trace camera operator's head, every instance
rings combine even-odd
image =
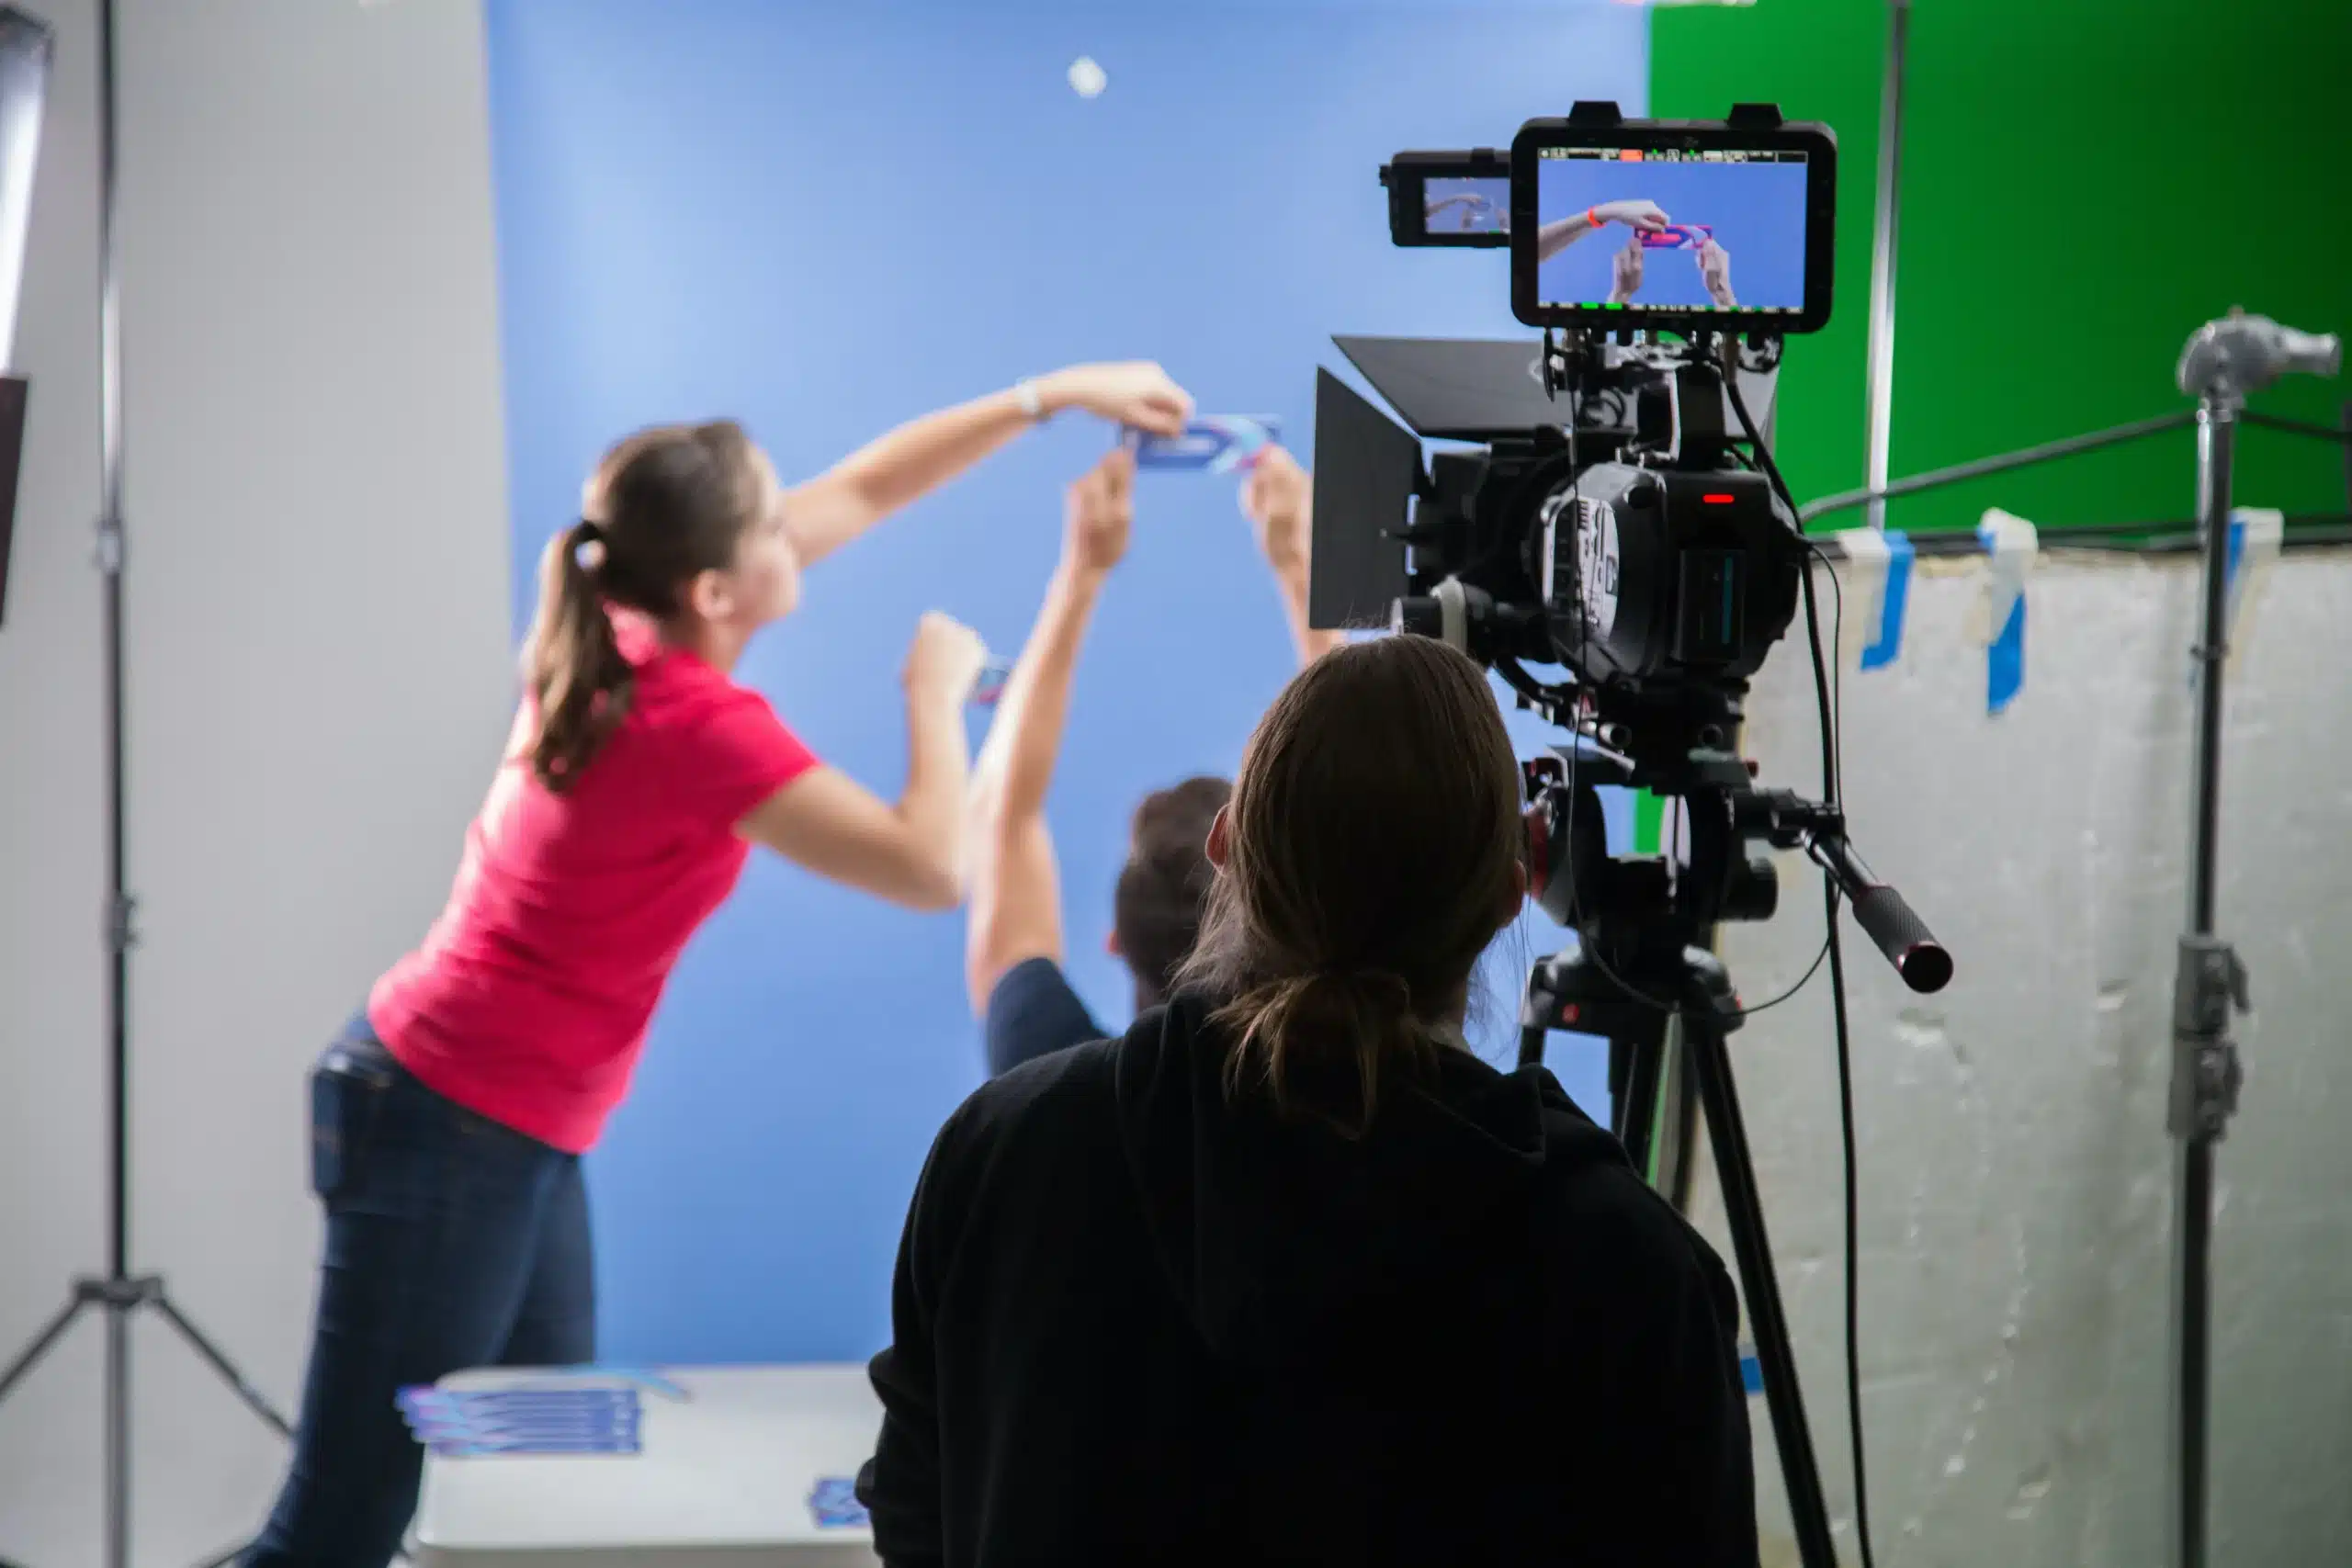
[[[1229,780],[1200,775],[1147,795],[1133,816],[1128,855],[1114,889],[1113,948],[1133,974],[1137,1011],[1163,1002],[1180,967],[1193,952],[1200,931],[1204,905],[1214,874],[1204,847],[1213,821],[1233,795]]]
[[[1426,1066],[1443,1040],[1457,1036],[1476,963],[1497,932],[1513,919],[1525,892],[1519,767],[1485,676],[1467,657],[1432,639],[1396,635],[1340,649],[1306,666],[1269,709],[1250,738],[1232,795],[1208,836],[1205,853],[1216,869],[1196,951],[1177,976],[1222,998],[1218,1019],[1234,1035],[1231,1077],[1237,1090],[1262,1085],[1278,1102],[1359,1129],[1373,1116],[1385,1081]]]

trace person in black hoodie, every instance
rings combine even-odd
[[[1592,1568],[1751,1568],[1757,1559],[1749,1432],[1734,1345],[1737,1302],[1721,1261],[1539,1066],[1502,1074],[1474,1056],[1460,1032],[1475,964],[1525,895],[1518,767],[1484,676],[1468,659],[1436,642],[1400,635],[1335,650],[1305,668],[1260,722],[1207,845],[1216,872],[1200,942],[1170,1004],[1142,1015],[1125,1037],[1066,1049],[996,1077],[949,1118],[920,1178],[895,1270],[893,1342],[871,1365],[886,1418],[859,1489],[890,1568],[1159,1563],[1592,1564]]]

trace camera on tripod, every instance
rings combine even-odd
[[[1826,126],[1786,122],[1771,106],[1742,106],[1723,121],[1628,121],[1610,104],[1579,104],[1568,117],[1528,121],[1509,152],[1400,152],[1381,173],[1397,244],[1510,246],[1513,313],[1544,332],[1542,344],[1345,337],[1334,341],[1406,423],[1400,425],[1329,371],[1318,377],[1310,621],[1317,626],[1387,626],[1448,640],[1496,671],[1526,706],[1580,739],[1531,769],[1531,868],[1540,903],[1603,953],[1637,925],[1679,953],[1721,920],[1769,919],[1777,903],[1773,868],[1751,845],[1805,850],[1829,872],[1909,985],[1932,991],[1950,978],[1949,957],[1850,851],[1838,806],[1757,789],[1735,749],[1748,681],[1788,629],[1805,593],[1808,546],[1748,411],[1768,399],[1784,333],[1815,331],[1830,315],[1837,142]],[[1681,800],[1691,827],[1689,864],[1633,866],[1593,852],[1598,784],[1640,786]],[[1470,444],[1424,458],[1423,440]],[[1566,678],[1542,681],[1529,666],[1556,666]]]
[[[1741,106],[1722,122],[1625,120],[1612,104],[1579,104],[1566,118],[1528,121],[1509,152],[1401,152],[1381,172],[1398,245],[1510,248],[1513,314],[1544,333],[1542,344],[1348,337],[1334,340],[1403,424],[1327,371],[1318,377],[1310,623],[1320,628],[1382,625],[1439,637],[1471,654],[1570,739],[1527,765],[1530,892],[1578,942],[1532,966],[1521,1007],[1521,1062],[1540,1063],[1549,1033],[1562,1029],[1609,1039],[1612,1122],[1636,1168],[1648,1170],[1669,1057],[1668,1021],[1704,1112],[1801,1551],[1809,1568],[1837,1560],[1724,1041],[1747,1015],[1710,942],[1721,922],[1770,919],[1779,901],[1775,868],[1758,846],[1807,852],[1910,987],[1933,992],[1951,979],[1951,959],[1894,891],[1873,876],[1847,842],[1808,557],[1811,550],[1750,408],[1765,405],[1784,334],[1816,331],[1830,315],[1837,141],[1826,126],[1787,123],[1770,106]],[[1807,612],[1823,723],[1824,801],[1758,787],[1736,749],[1747,685],[1803,605]],[[1611,854],[1598,794],[1602,784],[1639,787],[1679,800],[1688,829],[1678,855]],[[1424,461],[1423,441],[1452,443]]]

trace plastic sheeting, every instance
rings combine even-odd
[[[2133,1568],[2165,1560],[2173,1145],[2164,1130],[2175,943],[2186,916],[2193,707],[2188,665],[2197,600],[2196,560],[2055,554],[2037,566],[2030,678],[2006,712],[1986,714],[1983,654],[1965,634],[1986,570],[1982,560],[1917,562],[1899,659],[1883,670],[1854,669],[1865,595],[1849,594],[1842,683],[1845,786],[1856,847],[1910,902],[1955,954],[1958,977],[1938,997],[1910,995],[1851,921],[1846,927],[1861,1167],[1862,1372],[1875,1544],[1882,1565]],[[2247,1082],[2217,1161],[2211,1450],[2212,1560],[2254,1564],[2352,1561],[2352,1143],[2342,1128],[2352,1093],[2352,553],[2287,555],[2240,618],[2228,692],[2219,927],[2249,965],[2256,1012],[2238,1028]],[[1842,1348],[1842,1208],[1834,1045],[1826,969],[1803,995],[1752,1020],[1731,1043],[1818,1452],[1847,1560],[1854,1550]],[[1801,624],[1758,682],[1746,742],[1770,784],[1816,790],[1819,740]],[[1776,995],[1804,971],[1823,939],[1819,877],[1792,856],[1774,922],[1727,929],[1722,950],[1750,1000]],[[1767,1562],[1794,1560],[1761,1401],[1755,1418]],[[1701,1165],[1693,1210],[1729,1258],[1709,1168]]]

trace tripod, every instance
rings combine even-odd
[[[1668,747],[1664,770],[1620,755],[1576,753],[1571,777],[1565,754],[1530,765],[1531,834],[1537,902],[1580,935],[1577,945],[1533,965],[1521,1010],[1521,1064],[1541,1063],[1548,1033],[1560,1029],[1609,1039],[1614,1128],[1637,1168],[1649,1170],[1661,1099],[1670,1067],[1668,1021],[1679,1021],[1680,1064],[1690,1074],[1704,1115],[1802,1561],[1810,1568],[1837,1568],[1831,1529],[1725,1042],[1744,1019],[1726,968],[1703,944],[1718,920],[1770,919],[1778,900],[1772,864],[1746,852],[1753,840],[1807,851],[1854,905],[1857,918],[1914,990],[1936,991],[1951,978],[1951,959],[1892,888],[1877,881],[1847,844],[1838,808],[1749,786],[1746,766],[1725,753]],[[1643,784],[1683,798],[1691,828],[1689,863],[1609,855],[1596,784]]]
[[[129,953],[135,942],[135,901],[126,888],[125,690],[123,613],[122,411],[119,297],[116,262],[117,137],[114,0],[99,0],[99,346],[101,512],[97,525],[96,564],[103,579],[108,818],[106,945],[109,964],[107,1013],[109,1053],[108,1235],[106,1274],[74,1280],[62,1306],[0,1376],[0,1401],[4,1401],[86,1312],[102,1314],[105,1327],[105,1560],[109,1568],[128,1568],[130,1558],[130,1444],[129,1330],[133,1315],[150,1310],[168,1325],[264,1423],[283,1437],[292,1429],[226,1356],[174,1303],[160,1275],[134,1275],[129,1269],[128,1068]],[[211,1568],[242,1551],[242,1546],[205,1565]]]

